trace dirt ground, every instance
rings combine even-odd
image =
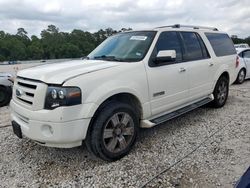
[[[139,140],[130,154],[122,159],[112,163],[108,163],[97,159],[90,155],[85,147],[81,147],[69,149],[60,149],[43,147],[26,138],[20,140],[13,134],[9,117],[10,111],[9,107],[0,108],[0,187],[115,187],[229,187],[233,187],[236,182],[244,172],[250,166],[250,81],[246,81],[244,84],[231,86],[228,100],[226,105],[220,109],[214,109],[207,107],[203,107],[195,110],[181,117],[175,119],[153,128],[141,130]]]

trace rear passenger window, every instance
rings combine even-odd
[[[215,33],[205,33],[205,34],[209,41],[216,55],[216,56],[221,57],[219,56],[224,56],[236,54],[236,51],[232,41],[227,34]]]
[[[183,59],[187,61],[203,59],[203,52],[201,46],[201,45],[196,34],[197,33],[191,32],[181,32],[182,37],[184,45],[184,48]]]
[[[182,61],[182,57],[181,46],[176,32],[175,32],[169,31],[171,32],[165,32],[161,33],[158,39],[156,46],[157,53],[162,50],[175,50],[176,52],[176,62],[180,62]]]

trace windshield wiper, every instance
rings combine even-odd
[[[104,55],[100,56],[95,56],[94,59],[100,59],[110,61],[116,61],[120,62],[124,61],[120,58],[118,58],[114,56],[109,56]]]

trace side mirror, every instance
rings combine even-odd
[[[176,58],[176,51],[174,50],[161,50],[163,51],[159,51],[157,55],[153,60],[153,62],[157,64],[160,63],[174,62]]]

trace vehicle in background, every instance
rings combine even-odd
[[[242,43],[240,44],[235,44],[234,46],[237,52],[243,50],[241,49],[249,48],[249,45],[246,43]]]
[[[235,188],[250,188],[250,166],[242,176],[238,182],[236,183]]]
[[[12,92],[12,88],[14,80],[14,78],[11,74],[7,73],[0,73],[0,107],[7,105],[10,101],[11,100]]]
[[[18,64],[18,62],[16,61],[9,61],[8,64],[11,65]]]
[[[0,65],[9,65],[9,62],[8,61],[4,61],[0,63]]]
[[[242,84],[243,83],[245,79],[249,79],[250,77],[250,48],[243,48],[237,51],[238,55],[239,66],[237,67],[238,71],[238,75],[236,80],[235,82],[239,84]]]
[[[15,61],[2,61],[4,62],[0,62],[0,65],[12,65],[19,64],[21,62]]]

